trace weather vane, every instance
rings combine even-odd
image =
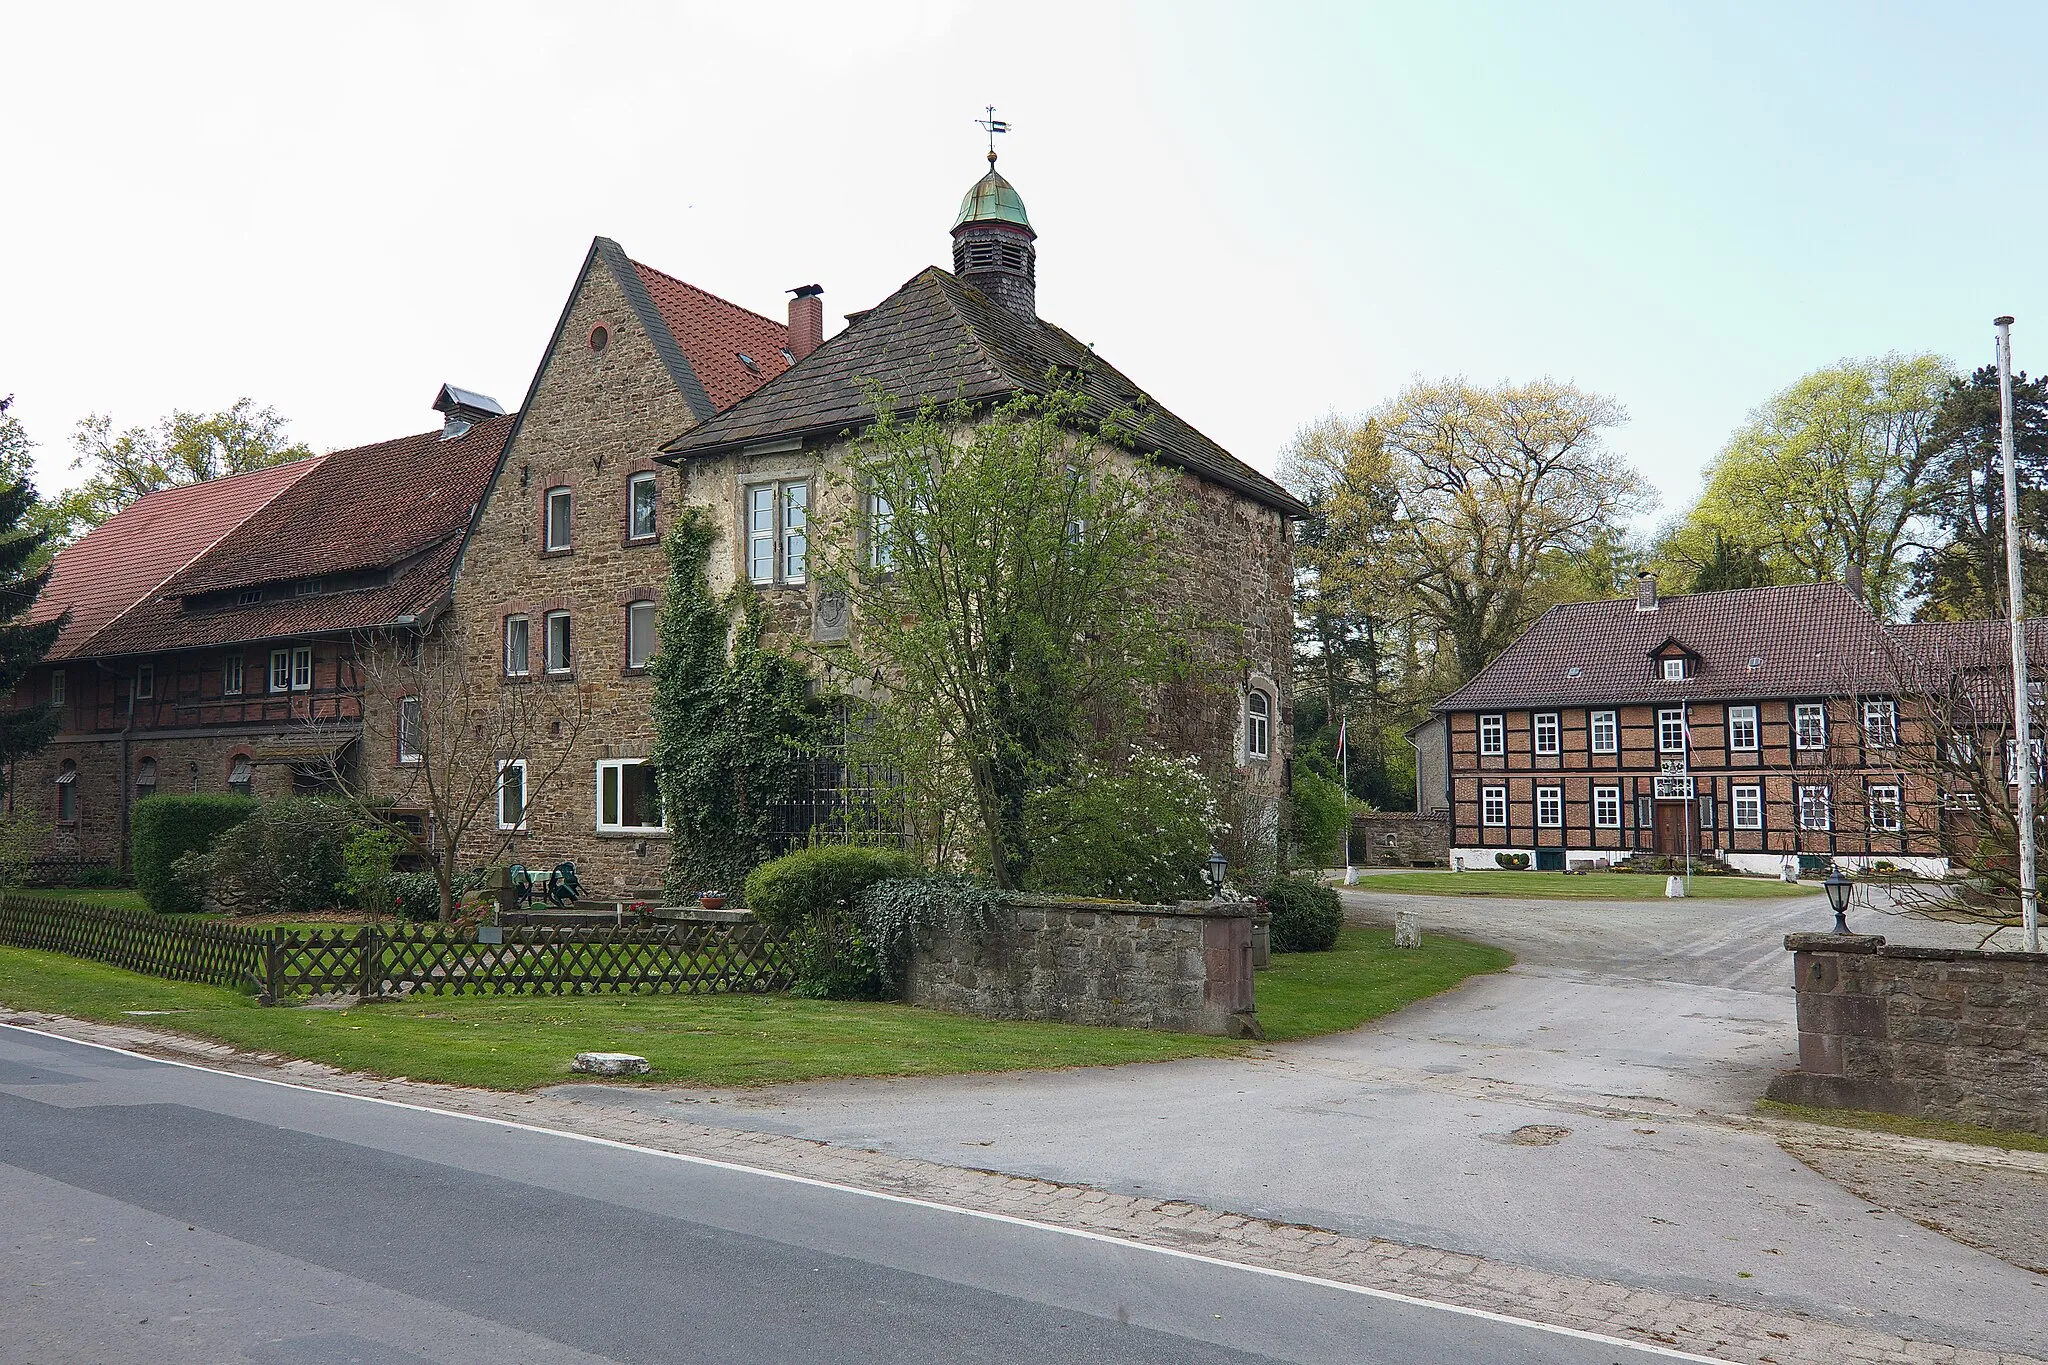
[[[992,166],[998,157],[995,148],[995,135],[1010,132],[1010,123],[996,119],[993,104],[986,107],[987,118],[974,121],[986,130],[989,140],[988,159]]]

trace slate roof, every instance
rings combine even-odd
[[[664,450],[677,458],[798,434],[836,432],[869,420],[868,385],[877,386],[908,410],[928,401],[999,399],[1020,391],[1045,392],[1053,369],[1076,374],[1090,413],[1101,419],[1129,408],[1134,437],[1165,461],[1244,494],[1289,516],[1305,515],[1307,508],[1271,478],[1239,460],[1144,394],[1136,384],[1058,326],[1024,318],[938,267],[927,268],[781,376],[668,444]]]
[[[50,620],[68,609],[72,617],[48,657],[53,661],[91,654],[93,638],[152,595],[168,580],[287,489],[317,469],[327,457],[315,456],[263,469],[146,494],[56,556],[51,580],[30,613],[32,620]]]
[[[1551,608],[1472,680],[1437,703],[1436,711],[1725,699],[1777,698],[1840,695],[1864,688],[1891,689],[1879,679],[1896,676],[1896,659],[1870,609],[1841,583],[1822,583],[1667,596],[1654,611],[1637,611],[1635,598],[1566,604]],[[1670,637],[1698,657],[1697,673],[1679,682],[1657,678],[1650,654]]]

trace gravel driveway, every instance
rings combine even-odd
[[[940,1161],[1164,1197],[1685,1294],[1875,1325],[1911,1338],[2010,1346],[2048,1355],[2048,1282],[1858,1198],[1791,1157],[1745,1115],[1772,1073],[1791,1064],[1793,1037],[1788,930],[1827,926],[1823,900],[1585,903],[1383,895],[1365,889],[1345,894],[1349,913],[1369,922],[1415,906],[1427,932],[1455,932],[1515,949],[1520,963],[1350,1033],[1272,1047],[1247,1058],[957,1078],[832,1082],[740,1092],[575,1089],[580,1098]],[[1930,942],[1969,932],[1939,925],[1871,926],[1859,915],[1854,927]]]

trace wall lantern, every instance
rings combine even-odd
[[[1834,932],[1840,934],[1850,933],[1845,916],[1852,892],[1852,883],[1838,868],[1834,868],[1822,885],[1835,916]]]

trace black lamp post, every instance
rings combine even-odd
[[[1852,885],[1851,881],[1843,875],[1839,868],[1835,868],[1822,884],[1829,903],[1835,914],[1834,933],[1846,934],[1850,932],[1846,922],[1845,913],[1850,900]]]
[[[1223,855],[1212,846],[1212,850],[1207,861],[1207,876],[1214,895],[1220,899],[1224,886],[1227,869],[1227,861]]]

